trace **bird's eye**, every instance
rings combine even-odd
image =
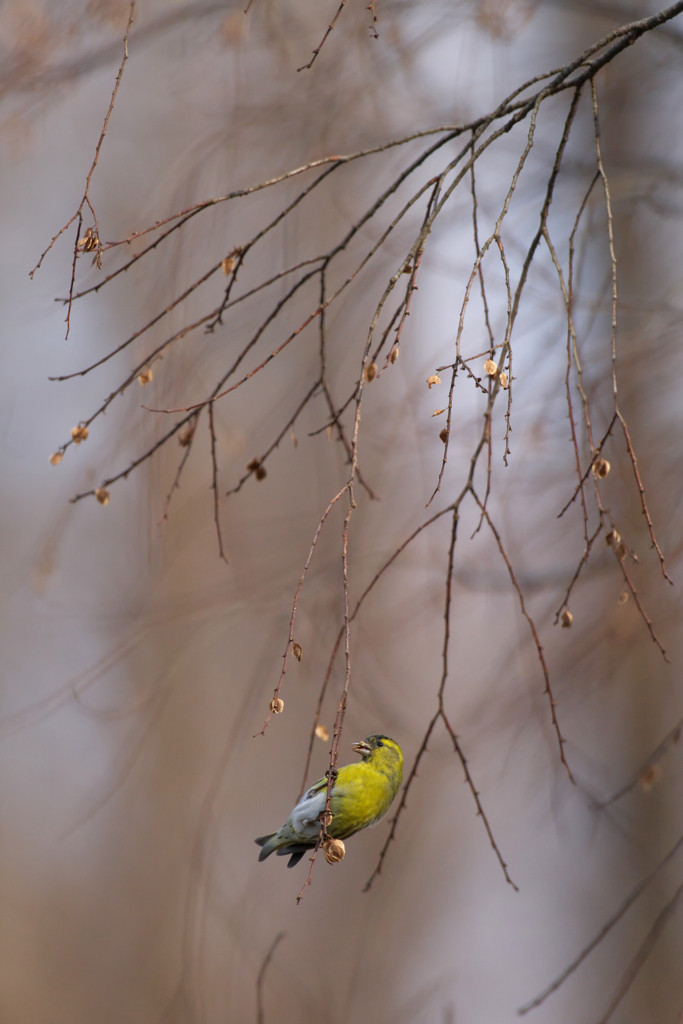
[[[383,747],[384,745],[382,741],[379,741],[377,745],[379,747]]]

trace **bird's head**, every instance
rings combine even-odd
[[[403,758],[401,747],[392,739],[383,735],[373,735],[352,745],[352,749],[361,755],[362,761],[370,764],[379,770],[393,773],[402,770]]]

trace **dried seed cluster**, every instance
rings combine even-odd
[[[189,447],[192,441],[196,427],[196,418],[188,423],[180,433],[178,437],[178,442],[181,447]]]
[[[71,429],[71,433],[74,444],[78,445],[89,437],[89,429],[85,426],[80,425]]]
[[[342,840],[334,839],[328,839],[323,843],[322,847],[325,858],[328,864],[333,864],[339,862],[345,858],[345,845]]]
[[[95,230],[92,226],[86,229],[84,236],[77,241],[77,250],[84,252],[91,252],[99,247],[99,239]]]
[[[592,469],[594,476],[600,479],[604,479],[609,474],[611,467],[610,463],[606,460],[602,458],[598,458],[595,462]]]
[[[257,480],[261,481],[267,476],[267,472],[265,468],[262,464],[260,458],[255,458],[247,465],[246,469],[254,473]]]

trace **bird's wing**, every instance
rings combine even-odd
[[[327,775],[310,787],[293,810],[285,828],[289,827],[293,836],[299,841],[308,841],[315,840],[319,834],[320,822],[320,815],[325,807],[327,796]],[[343,777],[344,769],[340,769],[339,776],[334,782],[332,791],[335,802],[344,797],[346,788]],[[284,829],[280,832],[284,837]]]
[[[309,788],[304,797],[303,800],[307,800],[315,794],[327,788],[327,776],[324,776],[323,778],[317,781],[314,785]]]
[[[318,818],[325,806],[327,780],[323,778],[308,790],[293,810],[288,823],[297,839],[305,841],[316,837],[319,831],[320,825]]]

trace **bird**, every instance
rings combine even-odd
[[[346,765],[338,770],[331,789],[330,812],[333,818],[327,827],[327,834],[334,839],[344,840],[359,831],[380,821],[387,813],[402,783],[403,754],[397,742],[378,733],[352,745],[352,749],[362,757],[360,762]],[[313,849],[320,834],[320,816],[326,806],[328,778],[326,774],[308,790],[295,806],[284,825],[276,832],[258,838],[254,841],[261,847],[258,861],[263,861],[274,852],[279,856],[290,856],[288,867],[294,867],[309,849]]]

